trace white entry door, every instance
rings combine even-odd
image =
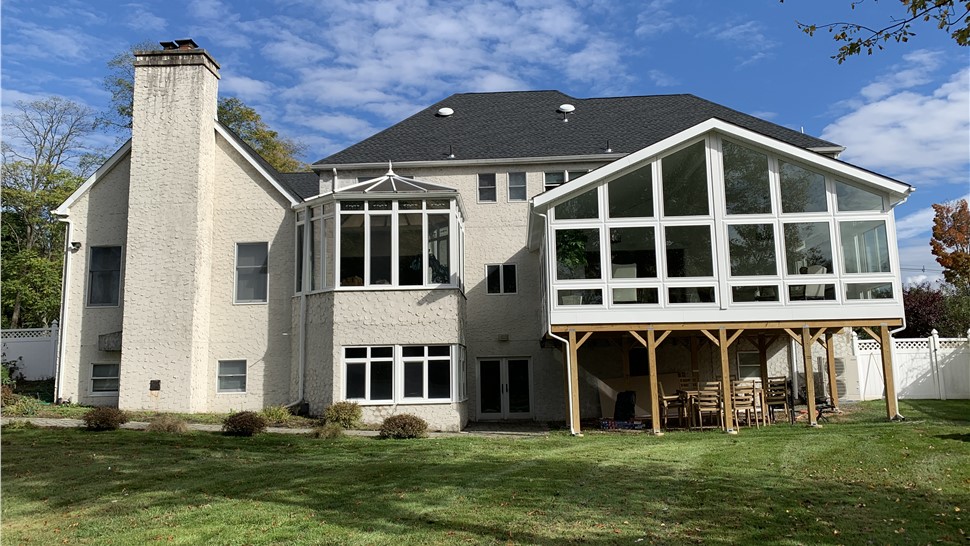
[[[478,418],[483,420],[529,418],[533,417],[531,378],[531,361],[526,358],[492,358],[478,360]]]

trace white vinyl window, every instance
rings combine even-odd
[[[508,200],[511,202],[527,200],[527,192],[526,173],[522,172],[510,172],[508,175]]]
[[[462,384],[465,374],[463,354],[451,345],[396,345],[388,346],[345,347],[343,368],[344,374],[344,399],[367,404],[426,403],[448,402],[462,400],[466,390]]]
[[[237,243],[236,260],[236,274],[235,303],[265,303],[267,299],[268,267],[268,243],[263,242],[255,243]]]
[[[88,306],[118,306],[120,298],[121,272],[121,246],[96,246],[90,248],[88,291]]]
[[[493,173],[483,173],[478,175],[478,202],[496,202],[497,198],[496,175]]]
[[[119,392],[120,374],[120,364],[114,363],[93,363],[91,374],[92,379],[91,388],[92,393],[96,395],[115,395]]]
[[[247,381],[247,362],[244,360],[222,360],[218,362],[217,381],[217,393],[245,393]]]

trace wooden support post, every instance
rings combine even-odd
[[[803,350],[803,354],[805,375],[806,397],[807,400],[809,424],[814,427],[818,426],[817,419],[815,399],[814,376],[814,369],[812,359],[812,352],[813,338],[808,324],[802,327],[801,343]]]
[[[880,327],[880,341],[887,411],[888,418],[891,420],[901,420],[902,416],[899,414],[892,360],[892,340],[888,325],[884,323]]]
[[[769,343],[768,343],[764,334],[759,334],[757,340],[757,346],[759,353],[759,361],[760,373],[762,381],[762,388],[767,389],[768,373],[768,365],[767,350]]]
[[[582,436],[580,418],[579,395],[578,366],[578,351],[579,345],[576,335],[576,331],[571,329],[569,332],[569,354],[568,381],[571,383],[567,395],[571,394],[570,401],[571,412],[570,413],[570,420],[572,433],[577,436]]]
[[[825,341],[827,364],[829,382],[830,402],[836,411],[839,407],[839,398],[837,384],[835,362],[835,349],[834,334],[828,329],[825,334]]]
[[[730,378],[730,367],[728,349],[729,351],[730,342],[727,337],[725,327],[720,327],[719,333],[718,345],[720,350],[722,385],[722,410],[724,413],[724,429],[729,434],[737,434],[733,427],[734,422],[733,415],[733,406],[731,397],[732,389]]]
[[[690,361],[692,381],[695,385],[700,382],[699,363],[699,339],[695,336],[691,334],[690,341]]]
[[[654,329],[650,328],[647,332],[648,361],[651,403],[651,423],[653,435],[662,435],[660,424],[660,420],[658,392],[658,379],[656,359],[656,350],[657,342]]]

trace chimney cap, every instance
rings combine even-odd
[[[198,48],[198,44],[189,38],[181,39],[173,41],[168,41],[160,42],[160,44],[164,50],[192,50]]]

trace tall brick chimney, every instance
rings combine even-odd
[[[216,150],[215,133],[219,65],[190,39],[161,43],[163,50],[136,52],[128,213],[128,240],[125,260],[123,337],[119,408],[134,409],[204,411],[206,402],[212,231],[214,158]]]

